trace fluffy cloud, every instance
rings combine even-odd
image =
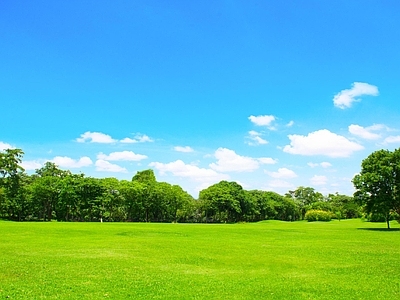
[[[271,130],[275,130],[275,127],[271,124],[277,119],[272,115],[265,115],[255,116],[251,115],[248,119],[253,123],[258,126],[266,126],[267,128]]]
[[[81,134],[80,138],[77,138],[76,141],[80,143],[88,142],[88,141],[92,143],[115,143],[116,141],[109,135],[103,133],[97,132],[89,132],[89,131],[82,134]]]
[[[69,168],[79,168],[88,166],[93,164],[92,160],[88,157],[87,156],[83,157],[82,157],[78,160],[73,159],[69,157],[63,156],[65,157],[57,156],[53,158],[52,162],[60,167]]]
[[[174,147],[174,150],[178,152],[188,153],[193,152],[194,152],[193,148],[192,148],[188,146],[178,146]]]
[[[115,164],[113,164],[105,160],[100,159],[98,160],[97,160],[95,164],[96,168],[96,171],[112,172],[119,173],[127,173],[127,169]]]
[[[7,143],[1,142],[0,140],[0,151],[4,151],[6,149],[13,149],[16,148],[11,145]]]
[[[318,167],[320,166],[324,168],[328,168],[332,166],[332,164],[328,162],[317,163],[313,163],[312,162],[308,163],[308,167],[309,166],[312,168]]]
[[[119,152],[113,152],[108,155],[102,154],[104,153],[98,153],[97,158],[101,160],[112,161],[139,161],[147,158],[147,156],[146,155],[136,154],[134,152],[130,151],[123,151]]]
[[[287,125],[286,123],[286,127],[292,127],[294,125],[294,121],[292,119]]]
[[[196,182],[202,182],[207,184],[229,179],[229,175],[219,173],[211,169],[201,168],[197,166],[189,164],[185,164],[182,160],[176,160],[176,161],[164,164],[159,162],[153,162],[148,165],[151,167],[153,167],[160,172],[161,175],[165,175],[167,173],[171,173],[173,176],[187,178]]]
[[[265,173],[274,178],[279,179],[287,179],[296,178],[297,176],[297,174],[292,170],[285,168],[279,168],[277,172],[271,172],[265,171]]]
[[[343,109],[351,107],[353,102],[357,101],[361,101],[360,100],[356,98],[365,95],[376,96],[379,94],[378,89],[376,86],[365,83],[358,82],[354,82],[351,89],[347,89],[343,90],[334,96],[333,102],[336,107]]]
[[[267,157],[264,157],[256,159],[262,164],[276,164],[277,162],[277,160],[270,158]]]
[[[255,170],[259,168],[259,164],[258,160],[250,157],[242,156],[238,155],[232,150],[225,148],[219,148],[215,151],[214,155],[218,162],[210,164],[210,167],[215,170],[221,172],[247,172]]]
[[[261,137],[261,133],[257,132],[252,130],[252,131],[247,132],[250,134],[246,137],[249,141],[246,143],[252,146],[267,144],[269,142]]]
[[[310,180],[311,184],[314,185],[326,185],[328,180],[326,176],[318,175],[313,176]]]
[[[321,165],[321,167],[326,168],[328,168],[332,166],[332,164],[328,162],[323,162],[319,165]]]
[[[125,138],[119,141],[122,143],[141,143],[150,142],[154,142],[154,140],[148,136],[144,134],[136,134],[136,135],[134,139],[130,138]]]
[[[400,135],[396,136],[391,136],[387,137],[384,141],[385,144],[400,143]]]
[[[349,157],[353,152],[363,150],[364,147],[356,143],[351,141],[344,137],[331,132],[325,129],[310,133],[306,136],[298,135],[289,135],[288,137],[291,141],[290,145],[286,145],[283,149],[284,152],[292,154],[307,155],[307,156],[318,155],[322,155],[330,157]]]
[[[36,161],[23,161],[21,164],[21,165],[26,171],[30,170],[34,170],[39,169],[42,167],[42,164]]]
[[[361,138],[369,140],[375,140],[381,138],[381,135],[373,132],[374,131],[376,131],[381,130],[385,128],[385,126],[381,124],[375,124],[371,126],[367,127],[363,127],[358,125],[351,124],[348,128],[350,133]]]

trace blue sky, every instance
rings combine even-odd
[[[400,3],[394,0],[382,1],[114,1],[5,1],[0,2],[0,105],[2,125],[0,131],[0,149],[15,147],[24,149],[24,168],[30,173],[50,160],[63,168],[90,176],[129,179],[138,171],[150,168],[154,169],[158,180],[180,185],[196,198],[199,190],[221,180],[237,181],[246,189],[272,190],[282,194],[299,186],[310,186],[325,194],[336,192],[352,195],[351,179],[360,169],[361,161],[374,151],[380,149],[394,149],[400,147],[400,88]]]

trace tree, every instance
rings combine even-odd
[[[354,197],[357,202],[363,205],[366,213],[376,214],[380,214],[384,215],[388,228],[390,228],[390,216],[392,212],[400,213],[400,149],[397,149],[392,152],[388,150],[383,150],[375,151],[362,161],[361,168],[361,172],[354,177],[352,181],[356,190]]]
[[[286,195],[286,197],[291,198],[299,205],[301,212],[301,216],[303,220],[306,212],[310,205],[315,202],[322,201],[324,196],[320,193],[315,191],[314,189],[315,188],[299,186],[295,191],[289,191]]]
[[[0,214],[10,219],[18,220],[20,221],[24,219],[24,214],[26,210],[26,195],[25,190],[23,187],[23,178],[24,170],[22,166],[20,165],[22,161],[22,157],[24,153],[21,149],[6,149],[2,152],[0,152],[0,187],[2,196],[0,198]]]
[[[132,181],[136,181],[148,184],[154,183],[156,182],[156,178],[152,169],[147,169],[149,170],[138,171],[134,176],[132,179]]]
[[[204,204],[203,206],[205,210],[206,218],[210,216],[212,221],[223,222],[234,222],[240,220],[241,216],[241,204],[245,199],[245,193],[242,187],[235,182],[222,181],[218,183],[211,186],[204,190],[200,191],[199,198]]]

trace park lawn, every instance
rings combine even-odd
[[[320,299],[400,299],[400,226],[393,221],[391,231],[385,230],[386,224],[363,222],[359,220],[344,220],[321,223],[266,221],[258,223],[238,224],[167,224],[145,223],[26,223],[0,222],[0,299]]]

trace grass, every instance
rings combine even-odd
[[[318,299],[400,299],[400,225],[392,223],[393,230],[387,231],[384,223],[367,223],[356,219],[321,223],[265,221],[261,223],[220,225],[200,224],[89,223],[24,223],[0,222],[0,299]]]

